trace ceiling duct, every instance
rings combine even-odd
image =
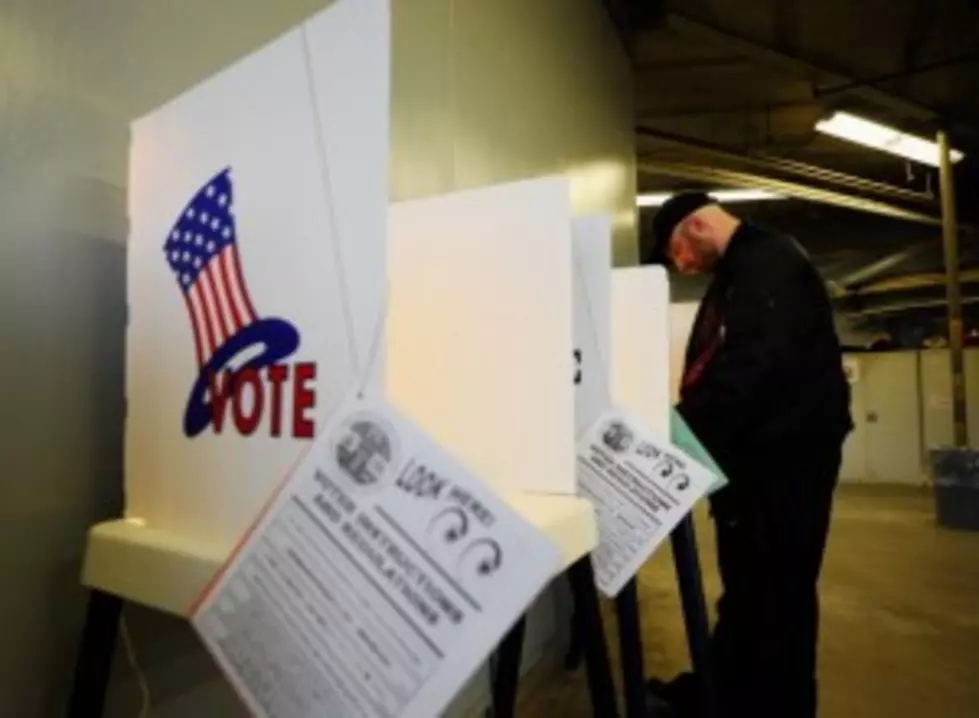
[[[860,268],[849,272],[836,280],[837,284],[848,290],[853,290],[868,284],[881,275],[892,271],[911,260],[931,252],[940,244],[936,241],[927,241],[910,246],[899,251],[877,259]]]
[[[640,137],[655,139],[710,158],[763,170],[767,173],[778,172],[859,192],[930,206],[937,210],[938,204],[934,195],[863,178],[797,161],[766,155],[744,155],[705,142],[643,126],[636,129]]]
[[[751,173],[681,162],[657,162],[639,161],[639,172],[667,176],[711,185],[718,184],[735,187],[763,189],[793,198],[935,226],[941,226],[940,217],[908,209],[881,201],[810,186]]]

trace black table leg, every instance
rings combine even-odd
[[[606,642],[590,555],[586,555],[573,564],[567,572],[571,587],[586,667],[593,713],[596,718],[617,718],[618,712],[614,687]]]
[[[123,604],[123,599],[97,590],[91,590],[85,622],[76,660],[72,688],[67,707],[67,718],[100,718],[103,714],[106,694],[109,682]]]
[[[632,578],[616,597],[616,605],[619,629],[619,642],[625,702],[625,713],[628,718],[645,718],[647,713],[646,700],[645,674],[643,656],[641,629],[638,607],[638,594],[636,580]]]
[[[514,718],[526,623],[526,619],[523,615],[511,628],[504,638],[497,650],[493,663],[492,692],[493,718]]]
[[[582,632],[580,625],[580,617],[576,601],[572,598],[571,604],[572,612],[570,623],[569,640],[569,644],[565,658],[565,669],[569,671],[575,671],[581,664],[583,657],[581,636]]]
[[[696,538],[692,516],[688,515],[677,525],[671,536],[673,555],[680,592],[691,660],[698,685],[702,715],[706,718],[718,718],[719,709],[711,657],[708,616],[697,549]]]

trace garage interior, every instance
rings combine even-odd
[[[939,170],[816,132],[815,125],[836,111],[845,111],[930,139],[943,128],[966,155],[955,167],[969,446],[979,446],[979,364],[974,347],[979,339],[979,245],[976,231],[979,178],[979,3],[968,0],[845,3],[840,0],[608,2],[604,3],[634,64],[639,193],[653,196],[682,188],[769,190],[783,199],[730,204],[736,214],[791,232],[809,252],[825,278],[838,313],[838,327],[846,353],[859,369],[853,383],[856,430],[849,439],[821,585],[820,714],[828,718],[933,715],[965,717],[979,714],[979,688],[973,672],[979,661],[979,535],[936,527],[928,463],[928,449],[954,444]],[[689,666],[671,558],[665,550],[641,571],[639,582],[646,665],[653,674],[666,679]],[[525,696],[528,715],[585,716],[582,677],[562,677]],[[696,517],[709,597],[719,596],[711,523],[704,509]],[[696,302],[704,288],[704,280],[673,277],[673,301]],[[640,253],[649,236],[654,207],[640,209]]]
[[[628,266],[644,255],[657,196],[684,188],[763,191],[780,198],[730,203],[730,210],[795,235],[827,280],[852,377],[856,432],[849,438],[822,580],[821,714],[824,718],[979,717],[979,533],[938,527],[929,464],[929,449],[958,443],[979,446],[979,0],[415,0],[393,0],[391,198],[398,200],[547,174],[569,174],[576,184],[576,211],[607,213],[614,218],[616,264]],[[78,579],[88,528],[122,511],[126,293],[126,205],[129,123],[292,27],[331,0],[87,0],[0,0],[0,323],[4,327],[0,371],[7,380],[0,418],[5,479],[0,485],[0,631],[0,715],[21,718],[63,717],[88,594]],[[215,718],[241,715],[241,705],[183,618],[132,606],[118,647],[105,715],[111,718]],[[815,126],[842,111],[931,140],[941,129],[964,158],[954,164],[958,285],[963,325],[964,437],[955,434],[940,168],[830,137]],[[527,632],[536,661],[522,682],[519,715],[534,718],[590,716],[584,672],[563,670],[564,618],[545,607]],[[650,675],[667,678],[690,664],[670,552],[664,546],[638,576],[646,667]],[[696,522],[709,604],[719,595],[711,521],[701,506]],[[674,276],[671,289],[677,306],[695,306],[705,282]],[[485,675],[482,684],[453,716],[487,715]],[[605,619],[613,662],[616,620],[610,605]]]

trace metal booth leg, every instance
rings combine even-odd
[[[581,637],[582,631],[580,625],[580,617],[576,601],[572,595],[571,607],[572,613],[570,621],[569,644],[565,657],[564,666],[566,671],[576,671],[580,666],[583,658]]]
[[[693,519],[689,514],[677,525],[671,536],[672,548],[676,573],[680,591],[689,649],[701,703],[701,714],[706,718],[719,718],[719,708],[710,649],[709,624],[700,568]]]
[[[644,667],[641,628],[638,607],[638,594],[636,581],[633,577],[616,597],[616,605],[619,629],[619,642],[625,702],[625,713],[627,718],[645,718],[647,713],[646,700],[645,672]]]
[[[499,646],[493,663],[492,692],[493,718],[513,718],[515,710],[526,622],[526,617],[522,616],[511,628]]]
[[[580,633],[580,639],[585,661],[593,713],[596,718],[617,718],[618,714],[614,685],[612,676],[590,554],[580,559],[568,569],[567,574],[571,587],[577,619],[575,623]]]
[[[67,708],[67,718],[100,718],[103,714],[106,694],[109,683],[123,604],[122,598],[93,589],[90,594],[85,621],[77,655],[71,692]]]

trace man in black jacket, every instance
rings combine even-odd
[[[803,250],[790,238],[733,217],[704,193],[683,193],[664,203],[654,220],[653,260],[689,274],[710,273],[714,277],[701,303],[688,344],[679,411],[731,482],[710,499],[716,528],[719,567],[724,589],[712,642],[720,702],[726,717],[813,718],[816,714],[816,650],[818,630],[818,580],[829,526],[832,498],[837,481],[843,441],[852,428],[849,409],[850,399],[830,304],[823,281]],[[679,715],[695,715],[694,683],[688,674],[667,685],[665,693]]]

